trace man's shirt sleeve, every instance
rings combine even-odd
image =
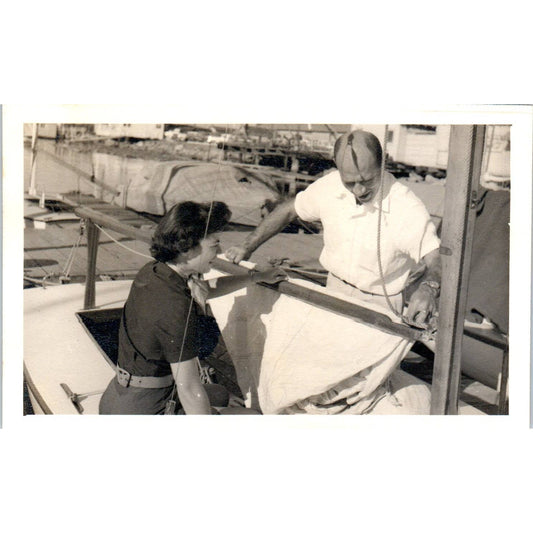
[[[305,221],[311,222],[320,220],[320,201],[322,193],[321,180],[319,179],[307,187],[305,190],[298,193],[295,198],[295,209],[298,217]]]
[[[423,203],[412,193],[408,193],[410,198],[409,208],[405,210],[402,227],[398,228],[397,234],[401,242],[401,248],[412,257],[417,264],[425,255],[440,247],[440,240],[437,235],[435,225]]]

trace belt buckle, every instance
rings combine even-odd
[[[130,386],[132,375],[128,372],[121,368],[117,366],[118,380],[120,385],[121,385],[126,388]]]

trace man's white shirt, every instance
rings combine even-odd
[[[373,200],[367,204],[357,205],[354,195],[343,185],[339,172],[335,170],[320,178],[295,197],[296,214],[304,221],[321,221],[324,229],[324,246],[319,260],[325,269],[362,290],[376,294],[383,294],[378,262],[378,225],[380,194],[379,189]],[[389,173],[385,173],[383,183],[383,200],[381,214],[380,247],[381,263],[388,295],[393,295],[402,291],[410,273],[422,257],[440,246],[440,241],[436,234],[436,229],[427,210],[421,200],[404,185],[399,182]]]

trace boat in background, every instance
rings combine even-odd
[[[243,165],[235,165],[223,162],[217,163],[209,163],[198,161],[160,161],[130,158],[95,152],[93,156],[94,177],[96,182],[105,184],[118,191],[117,195],[101,190],[102,199],[139,212],[162,216],[174,205],[183,201],[209,202],[214,198],[227,204],[232,212],[232,222],[244,225],[257,226],[261,220],[265,204],[278,201],[281,197],[272,174],[267,171]]]

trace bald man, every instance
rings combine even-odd
[[[418,287],[411,296],[406,319],[423,325],[437,309],[436,301],[440,291],[441,264],[438,250],[440,245],[434,225],[423,203],[404,185],[387,172],[381,177],[382,150],[379,140],[369,132],[358,130],[342,135],[335,143],[334,158],[337,169],[318,179],[295,197],[286,201],[269,214],[253,232],[247,236],[242,245],[232,247],[226,251],[227,258],[235,263],[248,259],[257,248],[297,217],[307,222],[320,221],[323,226],[324,246],[319,261],[329,273],[327,286],[333,290],[387,307],[383,284],[392,306],[400,314],[403,310],[403,291],[413,270],[423,267],[425,272],[418,281]],[[379,237],[379,256],[378,250],[378,223],[381,217]],[[381,261],[382,275],[379,266],[379,257]]]

